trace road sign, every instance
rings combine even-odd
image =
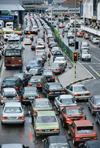
[[[0,15],[0,20],[14,20],[14,19],[13,15]]]

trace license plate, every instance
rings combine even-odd
[[[16,117],[9,117],[10,120],[18,119]]]
[[[85,138],[83,138],[83,140],[92,139],[87,137]]]
[[[35,97],[29,97],[29,99],[35,99]]]
[[[16,65],[11,65],[14,66]]]
[[[50,132],[50,130],[45,130],[46,132]]]
[[[33,68],[33,66],[30,67]]]
[[[55,92],[57,94],[60,92]]]

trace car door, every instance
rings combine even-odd
[[[43,87],[43,92],[46,96],[47,92],[47,85],[46,83]]]
[[[60,116],[61,120],[65,122],[66,118],[65,119],[66,108],[64,107],[60,112]]]
[[[75,137],[75,127],[76,127],[74,123],[74,121],[71,125],[70,131],[71,133],[71,135],[74,139]]]
[[[73,87],[71,85],[67,87],[67,91],[68,93],[73,95],[74,97],[73,91]]]
[[[94,105],[94,97],[92,96],[89,100],[89,106],[91,110],[93,109]]]

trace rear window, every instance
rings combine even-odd
[[[54,84],[56,85],[50,85],[50,90],[53,90],[62,89],[62,86],[58,84]]]
[[[77,127],[77,133],[80,134],[81,134],[94,133],[94,131],[93,126],[90,126],[86,127]]]
[[[88,90],[84,87],[86,86],[78,86],[74,87],[74,92],[79,92],[86,91]]]
[[[45,101],[40,101],[39,103],[39,101],[35,103],[35,107],[40,108],[46,108],[50,107],[50,106],[49,102]]]
[[[26,90],[24,94],[26,96],[30,96],[37,95],[37,91],[35,90]]]
[[[22,111],[23,110],[19,107],[6,107],[4,111],[6,113],[21,113]]]
[[[69,148],[69,147],[68,143],[52,143],[51,145],[50,143],[50,148]]]
[[[31,77],[30,82],[41,82],[41,79],[39,78],[32,78]]]
[[[44,71],[44,73],[42,74],[47,75],[52,75],[52,72],[50,71]]]
[[[15,86],[15,81],[6,80],[4,81],[3,82],[4,86]]]
[[[16,97],[17,95],[17,93],[13,91],[8,91],[10,92],[5,92],[4,95],[4,97]]]
[[[66,112],[67,115],[79,115],[83,114],[81,110],[79,109],[68,109]]]
[[[41,116],[37,118],[37,123],[52,123],[57,122],[56,117],[54,116]]]

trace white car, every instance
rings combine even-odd
[[[31,45],[32,42],[31,41],[29,38],[25,38],[24,41],[24,45]]]
[[[96,44],[99,43],[100,39],[99,41],[99,38],[93,37],[92,39],[92,43]]]
[[[80,84],[72,84],[70,85],[65,88],[67,93],[73,95],[76,101],[77,100],[88,100],[86,99],[90,98],[90,92],[88,91],[84,85]]]
[[[80,53],[80,59],[82,60],[86,60],[91,61],[91,54],[90,54],[88,49],[82,49]]]
[[[51,50],[52,55],[55,53],[53,52],[61,49],[58,47],[53,47]]]
[[[56,57],[54,63],[60,63],[64,65],[66,68],[67,66],[67,59],[64,57]]]

